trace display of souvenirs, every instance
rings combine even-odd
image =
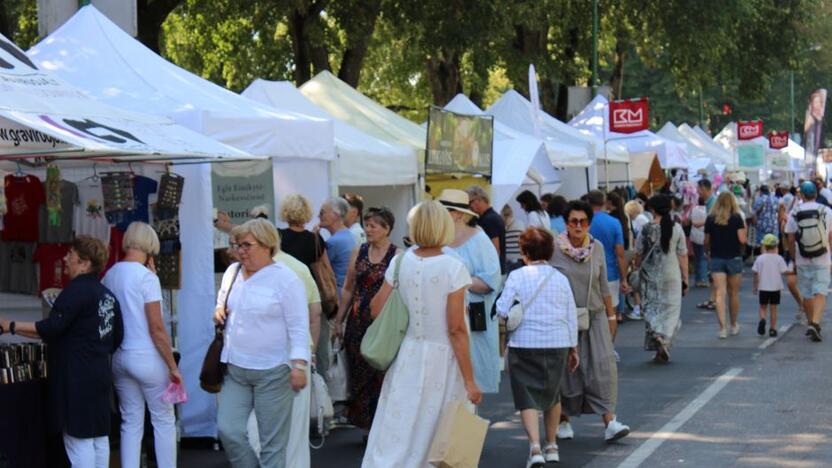
[[[177,250],[170,253],[161,253],[156,259],[156,268],[160,283],[162,289],[181,289],[181,252]]]
[[[43,183],[34,175],[20,175],[12,174],[5,177],[4,182],[7,205],[7,212],[4,216],[4,226],[2,237],[3,241],[37,241],[39,236],[39,210],[41,205],[45,203]]]
[[[117,212],[112,214],[108,213],[108,220],[113,224],[121,231],[126,231],[130,223],[137,221],[149,223],[149,199],[150,195],[156,193],[158,184],[155,180],[144,176],[134,176],[132,189],[133,199],[133,208]]]
[[[170,173],[166,173],[161,176],[159,187],[159,191],[157,199],[157,205],[161,208],[176,208],[180,205],[184,184],[184,177],[177,174]]]
[[[24,382],[47,377],[47,345],[43,343],[22,343],[18,344],[8,344],[0,345],[0,384],[4,385],[13,383]]]
[[[38,290],[37,277],[37,266],[33,260],[36,243],[32,242],[8,242],[2,241],[0,245],[0,291],[12,293],[36,294]]]
[[[134,174],[131,172],[111,172],[102,174],[101,178],[103,197],[104,212],[110,222],[115,223],[111,218],[116,213],[134,209],[134,199],[133,192]]]

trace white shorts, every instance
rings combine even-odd
[[[620,289],[621,283],[619,279],[615,281],[608,281],[609,290],[612,302],[612,307],[613,309],[617,308],[619,303]]]

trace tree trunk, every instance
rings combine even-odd
[[[299,3],[289,16],[289,30],[292,41],[294,69],[293,73],[296,86],[300,86],[311,78],[313,73],[317,73],[324,70],[330,70],[328,52],[323,37],[323,28],[320,23],[319,16],[326,4],[326,0],[307,0]]]
[[[160,53],[160,37],[162,25],[169,15],[181,2],[181,0],[138,0],[137,5],[137,39],[147,47],[157,53]]]
[[[368,50],[373,35],[376,22],[381,10],[381,0],[375,0],[373,1],[365,0],[363,7],[359,9],[356,13],[361,15],[364,20],[362,28],[351,28],[347,30],[347,46],[343,54],[339,71],[338,76],[341,80],[347,83],[352,87],[357,88],[360,80],[360,75]]]
[[[555,106],[555,117],[562,121],[568,121],[568,87],[575,84],[575,79],[574,75],[570,69],[566,67],[562,75],[564,81],[558,84],[557,102]],[[568,42],[565,47],[564,52],[566,63],[573,63],[578,51],[579,43],[579,31],[575,28],[571,28],[568,33]]]
[[[457,94],[462,92],[462,84],[460,68],[460,53],[456,51],[450,51],[443,49],[438,52],[436,56],[430,57],[427,61],[427,76],[433,99],[434,104],[440,106],[444,106]]]
[[[305,19],[297,10],[292,12],[289,18],[289,32],[292,39],[293,57],[294,66],[293,73],[295,85],[299,87],[311,78],[311,62],[306,45],[306,26]]]
[[[616,41],[614,65],[613,71],[610,82],[613,99],[623,99],[624,62],[626,58],[626,39],[620,35]]]

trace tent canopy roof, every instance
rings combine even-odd
[[[426,143],[426,136],[425,129],[379,104],[342,81],[328,71],[323,71],[301,86],[300,90],[303,95],[336,119],[343,121],[377,138],[390,142],[407,145],[415,149],[424,152]]]
[[[167,61],[131,37],[92,6],[82,8],[63,25],[29,51],[28,56],[44,69],[55,73],[99,100],[123,109],[148,112],[172,118],[190,128],[230,145],[256,155],[293,158],[306,158],[330,160],[334,158],[334,142],[332,122],[286,111],[278,111],[245,98],[193,74]]]
[[[684,145],[666,139],[648,130],[644,130],[630,134],[623,134],[610,131],[608,119],[609,103],[605,97],[598,95],[577,115],[568,124],[585,133],[609,141],[616,141],[625,145],[631,154],[638,153],[653,152],[658,155],[661,166],[665,169],[687,167],[687,150]]]
[[[322,119],[331,119],[334,123],[336,149],[339,156],[337,172],[337,183],[342,186],[408,185],[416,183],[418,177],[417,156],[413,148],[382,140],[362,131],[351,125],[333,117],[308,99],[291,83],[284,81],[269,81],[257,78],[241,95],[278,109],[296,112]]]
[[[509,89],[500,98],[485,111],[492,114],[502,122],[514,129],[530,135],[537,136],[548,142],[553,141],[566,143],[572,145],[583,146],[598,159],[604,159],[616,162],[629,162],[629,154],[624,146],[616,143],[608,143],[605,156],[603,141],[593,136],[585,134],[550,115],[542,110],[537,113],[538,122],[536,126],[532,103],[514,89]]]
[[[446,110],[462,114],[475,115],[494,115],[494,140],[505,139],[527,138],[537,140],[545,145],[546,152],[552,165],[559,167],[586,167],[590,164],[589,153],[585,144],[580,142],[576,144],[563,143],[550,139],[538,138],[533,135],[509,126],[498,117],[490,112],[484,112],[466,96],[460,93],[455,96],[445,107]]]

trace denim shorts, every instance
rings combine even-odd
[[[808,265],[797,267],[798,284],[801,294],[805,299],[815,295],[820,295],[827,296],[830,283],[830,266]]]
[[[712,257],[710,260],[710,273],[723,273],[730,276],[733,275],[741,274],[743,270],[742,257],[726,258],[720,258]]]

